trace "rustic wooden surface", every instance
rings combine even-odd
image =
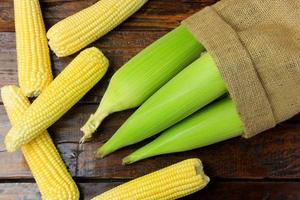
[[[80,127],[87,119],[90,113],[94,111],[104,92],[112,74],[125,62],[149,44],[179,24],[181,20],[206,6],[214,3],[218,0],[150,0],[140,11],[115,30],[93,44],[103,50],[110,60],[112,65],[105,79],[98,84],[72,109],[60,120],[49,129],[58,148],[68,168],[78,184],[82,194],[82,199],[89,199],[95,195],[126,181],[187,158],[196,157],[202,158],[207,174],[212,178],[212,182],[207,188],[184,199],[279,199],[300,199],[300,114],[261,135],[248,140],[237,138],[204,148],[188,152],[156,157],[128,166],[121,166],[121,158],[145,143],[138,144],[121,150],[102,160],[94,160],[94,153],[96,148],[105,142],[120,126],[133,111],[127,111],[115,114],[107,118],[95,136],[94,140],[79,147],[78,141],[81,136]],[[12,154],[6,152],[3,142],[4,136],[10,127],[4,108],[0,99],[0,199],[6,200],[15,199],[39,199],[39,194],[31,174],[20,152]],[[15,40],[12,0],[0,0],[0,87],[9,84],[17,84]],[[98,0],[41,0],[42,7],[47,28],[67,16],[92,4]],[[74,56],[58,59],[52,53],[53,69],[56,76]]]

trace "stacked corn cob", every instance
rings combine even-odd
[[[144,176],[119,186],[96,197],[91,200],[172,200],[180,198],[186,196],[199,190],[205,187],[209,183],[209,178],[204,173],[201,161],[198,159],[189,159],[150,174]]]
[[[146,0],[100,0],[100,1],[89,7],[59,22],[49,29],[47,35],[51,49],[55,52],[58,57],[62,57],[67,56],[76,52],[80,50],[104,35],[124,21],[141,7],[148,1]]]
[[[47,43],[46,32],[40,7],[39,0],[14,0],[15,21],[16,37],[17,54],[19,83],[22,90],[26,96],[31,97],[36,97],[49,85],[52,80],[51,64],[50,63],[49,51]]]
[[[29,102],[18,87],[8,86],[2,88],[1,93],[2,98],[12,123],[12,127],[20,127],[21,131],[13,131],[7,134],[5,142],[8,151],[13,151],[22,146],[22,151],[41,192],[43,199],[55,199],[59,200],[63,199],[74,200],[79,199],[79,192],[76,185],[69,174],[66,168],[48,134],[45,130],[49,126],[79,100],[91,87],[97,83],[106,72],[108,65],[108,61],[104,55],[96,48],[91,48],[84,51],[76,57],[73,61],[44,91],[33,103],[29,108]]]
[[[66,168],[47,131],[42,131],[39,137],[38,137],[27,144],[22,146],[22,150],[23,154],[36,181],[41,193],[43,199],[60,200],[60,199],[73,200],[79,199],[79,192],[75,183]],[[8,114],[10,120],[13,125],[17,124],[20,119],[25,111],[29,108],[30,104],[28,100],[19,88],[14,86],[6,86],[1,89],[1,96],[6,110]]]
[[[11,129],[6,136],[5,141],[7,151],[13,152],[23,145],[29,142],[38,136],[41,132],[45,130],[61,117],[65,113],[80,99],[102,78],[106,71],[108,66],[108,61],[104,55],[96,48],[90,48],[83,51],[67,66],[32,104],[28,110],[27,109],[22,117]]]

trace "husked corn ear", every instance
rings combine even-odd
[[[131,59],[116,72],[111,79],[108,87],[95,113],[91,115],[88,120],[81,129],[85,135],[81,138],[81,142],[91,139],[93,134],[105,118],[112,113],[140,106],[144,102],[160,88],[187,66],[199,57],[204,50],[204,46],[200,44],[188,30],[187,28],[181,25],[153,43]]]
[[[33,103],[30,107],[11,129],[6,136],[5,141],[7,151],[11,152],[16,150],[22,145],[27,143],[38,136],[41,132],[45,130],[60,118],[64,114],[90,90],[103,76],[107,70],[109,64],[107,58],[96,48],[89,48],[79,54],[58,76],[43,92]]]
[[[38,137],[27,144],[22,146],[22,152],[34,177],[36,181],[42,196],[42,199],[53,200],[75,200],[79,199],[79,192],[77,187],[75,183],[66,168],[64,164],[47,131],[42,131],[39,137]],[[12,125],[17,124],[24,112],[29,108],[30,104],[28,100],[19,88],[15,86],[6,86],[1,89],[1,95],[5,108],[7,112]]]
[[[49,29],[47,36],[49,40],[49,44],[51,48],[55,53],[59,57],[67,56],[72,54],[78,51],[101,37],[123,22],[124,21],[139,9],[148,1],[146,0],[101,0],[93,5],[59,22]]]
[[[227,90],[216,65],[211,56],[207,52],[184,69],[144,102],[128,119],[105,144],[100,147],[97,151],[96,157],[103,157],[121,148],[141,141],[147,138],[151,137],[172,126],[184,119],[226,93]]]
[[[229,139],[234,137],[241,136],[243,132],[243,126],[233,101],[228,97],[227,97],[210,104],[171,127],[160,133],[160,135],[151,142],[132,153],[123,159],[123,164],[130,164],[138,161],[147,158],[163,154],[168,154],[170,153],[187,151],[206,146]]]
[[[46,32],[39,2],[38,0],[14,0],[15,23],[16,35],[16,42],[18,70],[18,74],[19,84],[21,88],[25,95],[29,97],[33,97],[37,96],[49,85],[53,78],[51,70],[51,66],[50,61],[48,44],[47,43]]]
[[[209,183],[209,178],[204,173],[201,161],[198,159],[189,159],[144,176],[119,186],[100,195],[91,200],[171,200],[180,198],[186,196],[199,190],[205,187]]]

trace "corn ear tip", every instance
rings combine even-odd
[[[102,59],[103,61],[104,59],[104,66],[101,66],[105,69],[105,73],[106,72],[109,66],[109,64],[110,64],[108,59],[102,51],[103,50],[98,49],[100,48],[95,47],[92,47],[88,48],[82,51],[82,52],[87,51],[85,52],[90,54],[92,53],[96,56]]]
[[[46,36],[49,42],[53,40],[52,39],[54,34],[53,32],[55,31],[56,24],[51,27],[50,28],[46,33]]]
[[[89,121],[85,124],[85,125],[80,128],[80,129],[84,134],[82,138],[80,139],[80,143],[84,143],[85,141],[89,141],[92,137],[92,136],[95,131],[92,129],[91,129]]]
[[[49,40],[48,43],[49,48],[51,49],[58,58],[63,57],[53,48],[51,40]]]
[[[8,152],[15,152],[16,150],[16,149],[12,144],[13,139],[11,135],[9,134],[7,134],[4,141],[7,153]]]
[[[103,150],[101,147],[97,149],[95,157],[97,158],[95,159],[100,159],[104,158],[107,154],[103,152]]]
[[[130,155],[122,159],[122,165],[128,165],[133,163],[136,162],[132,160]]]
[[[100,55],[101,57],[105,57],[106,58],[102,51],[98,48],[96,47],[90,47],[86,49],[81,52],[85,52],[83,51],[87,52],[92,53],[90,52]]]
[[[105,158],[100,154],[96,153],[95,157],[97,160]]]
[[[108,114],[107,113],[103,114],[103,112],[98,112],[98,110],[97,109],[96,113],[90,115],[89,119],[86,122],[80,129],[83,133],[84,134],[81,140],[84,142],[84,141],[89,140],[93,137],[93,134],[98,128],[102,122]]]
[[[92,136],[88,137],[90,136],[85,135],[80,139],[79,144],[82,144],[91,140],[92,138]],[[81,129],[80,129],[81,131],[83,130]]]
[[[30,98],[39,96],[40,95],[42,91],[40,90],[33,90],[29,89],[29,90],[25,88],[20,87],[22,88],[21,89],[23,93],[25,96]]]
[[[205,181],[206,185],[205,183],[205,187],[210,181],[209,175],[208,177],[207,175],[203,173],[203,177]]]
[[[99,152],[96,152],[95,157],[97,159],[103,159],[105,157],[103,155],[98,153]]]
[[[196,158],[195,158],[191,160],[194,160],[195,164],[194,162],[195,171],[196,175],[201,177],[204,181],[205,183],[203,187],[204,187],[210,182],[210,178],[205,174],[203,167],[202,161],[200,159]]]
[[[5,86],[4,86],[0,88],[2,94],[2,91],[5,92],[12,89],[13,90],[17,90],[20,88],[14,85],[7,85]]]
[[[86,138],[84,137],[82,137],[79,142],[80,146],[81,145],[86,142]]]
[[[3,88],[2,86],[0,90],[2,99],[3,99],[3,98],[7,92],[7,90],[11,87],[9,86],[3,86]]]
[[[16,92],[19,90],[20,90],[20,88],[14,85],[7,85],[0,88],[1,97],[4,104],[6,100],[7,101],[9,101],[4,99],[7,98],[5,99],[9,98],[8,95],[10,95],[11,91]]]
[[[47,31],[46,36],[48,40],[50,40],[52,35],[52,30],[54,26],[51,26],[53,27],[49,27],[51,28]]]
[[[48,37],[48,33],[47,31],[48,44],[49,48],[54,52],[54,54],[59,58],[65,57],[72,54],[65,54],[59,52],[61,51],[57,51],[55,48],[51,39],[51,38],[50,34]]]

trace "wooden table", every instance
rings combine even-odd
[[[111,66],[106,78],[94,87],[84,98],[61,119],[49,129],[66,165],[79,186],[83,199],[88,199],[119,184],[187,158],[198,157],[203,160],[206,172],[211,178],[211,182],[207,188],[184,199],[284,199],[300,199],[300,115],[279,125],[272,130],[248,140],[238,138],[189,152],[156,157],[128,166],[121,166],[121,159],[138,147],[144,144],[139,144],[119,151],[101,160],[94,160],[94,153],[96,148],[108,140],[133,111],[128,111],[115,114],[107,118],[95,136],[94,140],[79,147],[78,142],[82,134],[79,129],[87,119],[89,115],[96,109],[111,76],[123,64],[149,44],[175,27],[184,19],[204,7],[214,3],[218,0],[151,0],[140,11],[115,30],[93,44],[102,49],[111,61]],[[0,199],[8,200],[13,199],[39,199],[39,194],[31,174],[20,152],[12,154],[6,153],[3,141],[4,137],[10,127],[2,102],[0,102]],[[13,0],[0,0],[0,86],[11,84],[17,84],[17,75],[13,7]],[[47,28],[62,19],[96,2],[98,0],[40,0]],[[52,54],[53,70],[56,76],[75,56],[59,59]]]

